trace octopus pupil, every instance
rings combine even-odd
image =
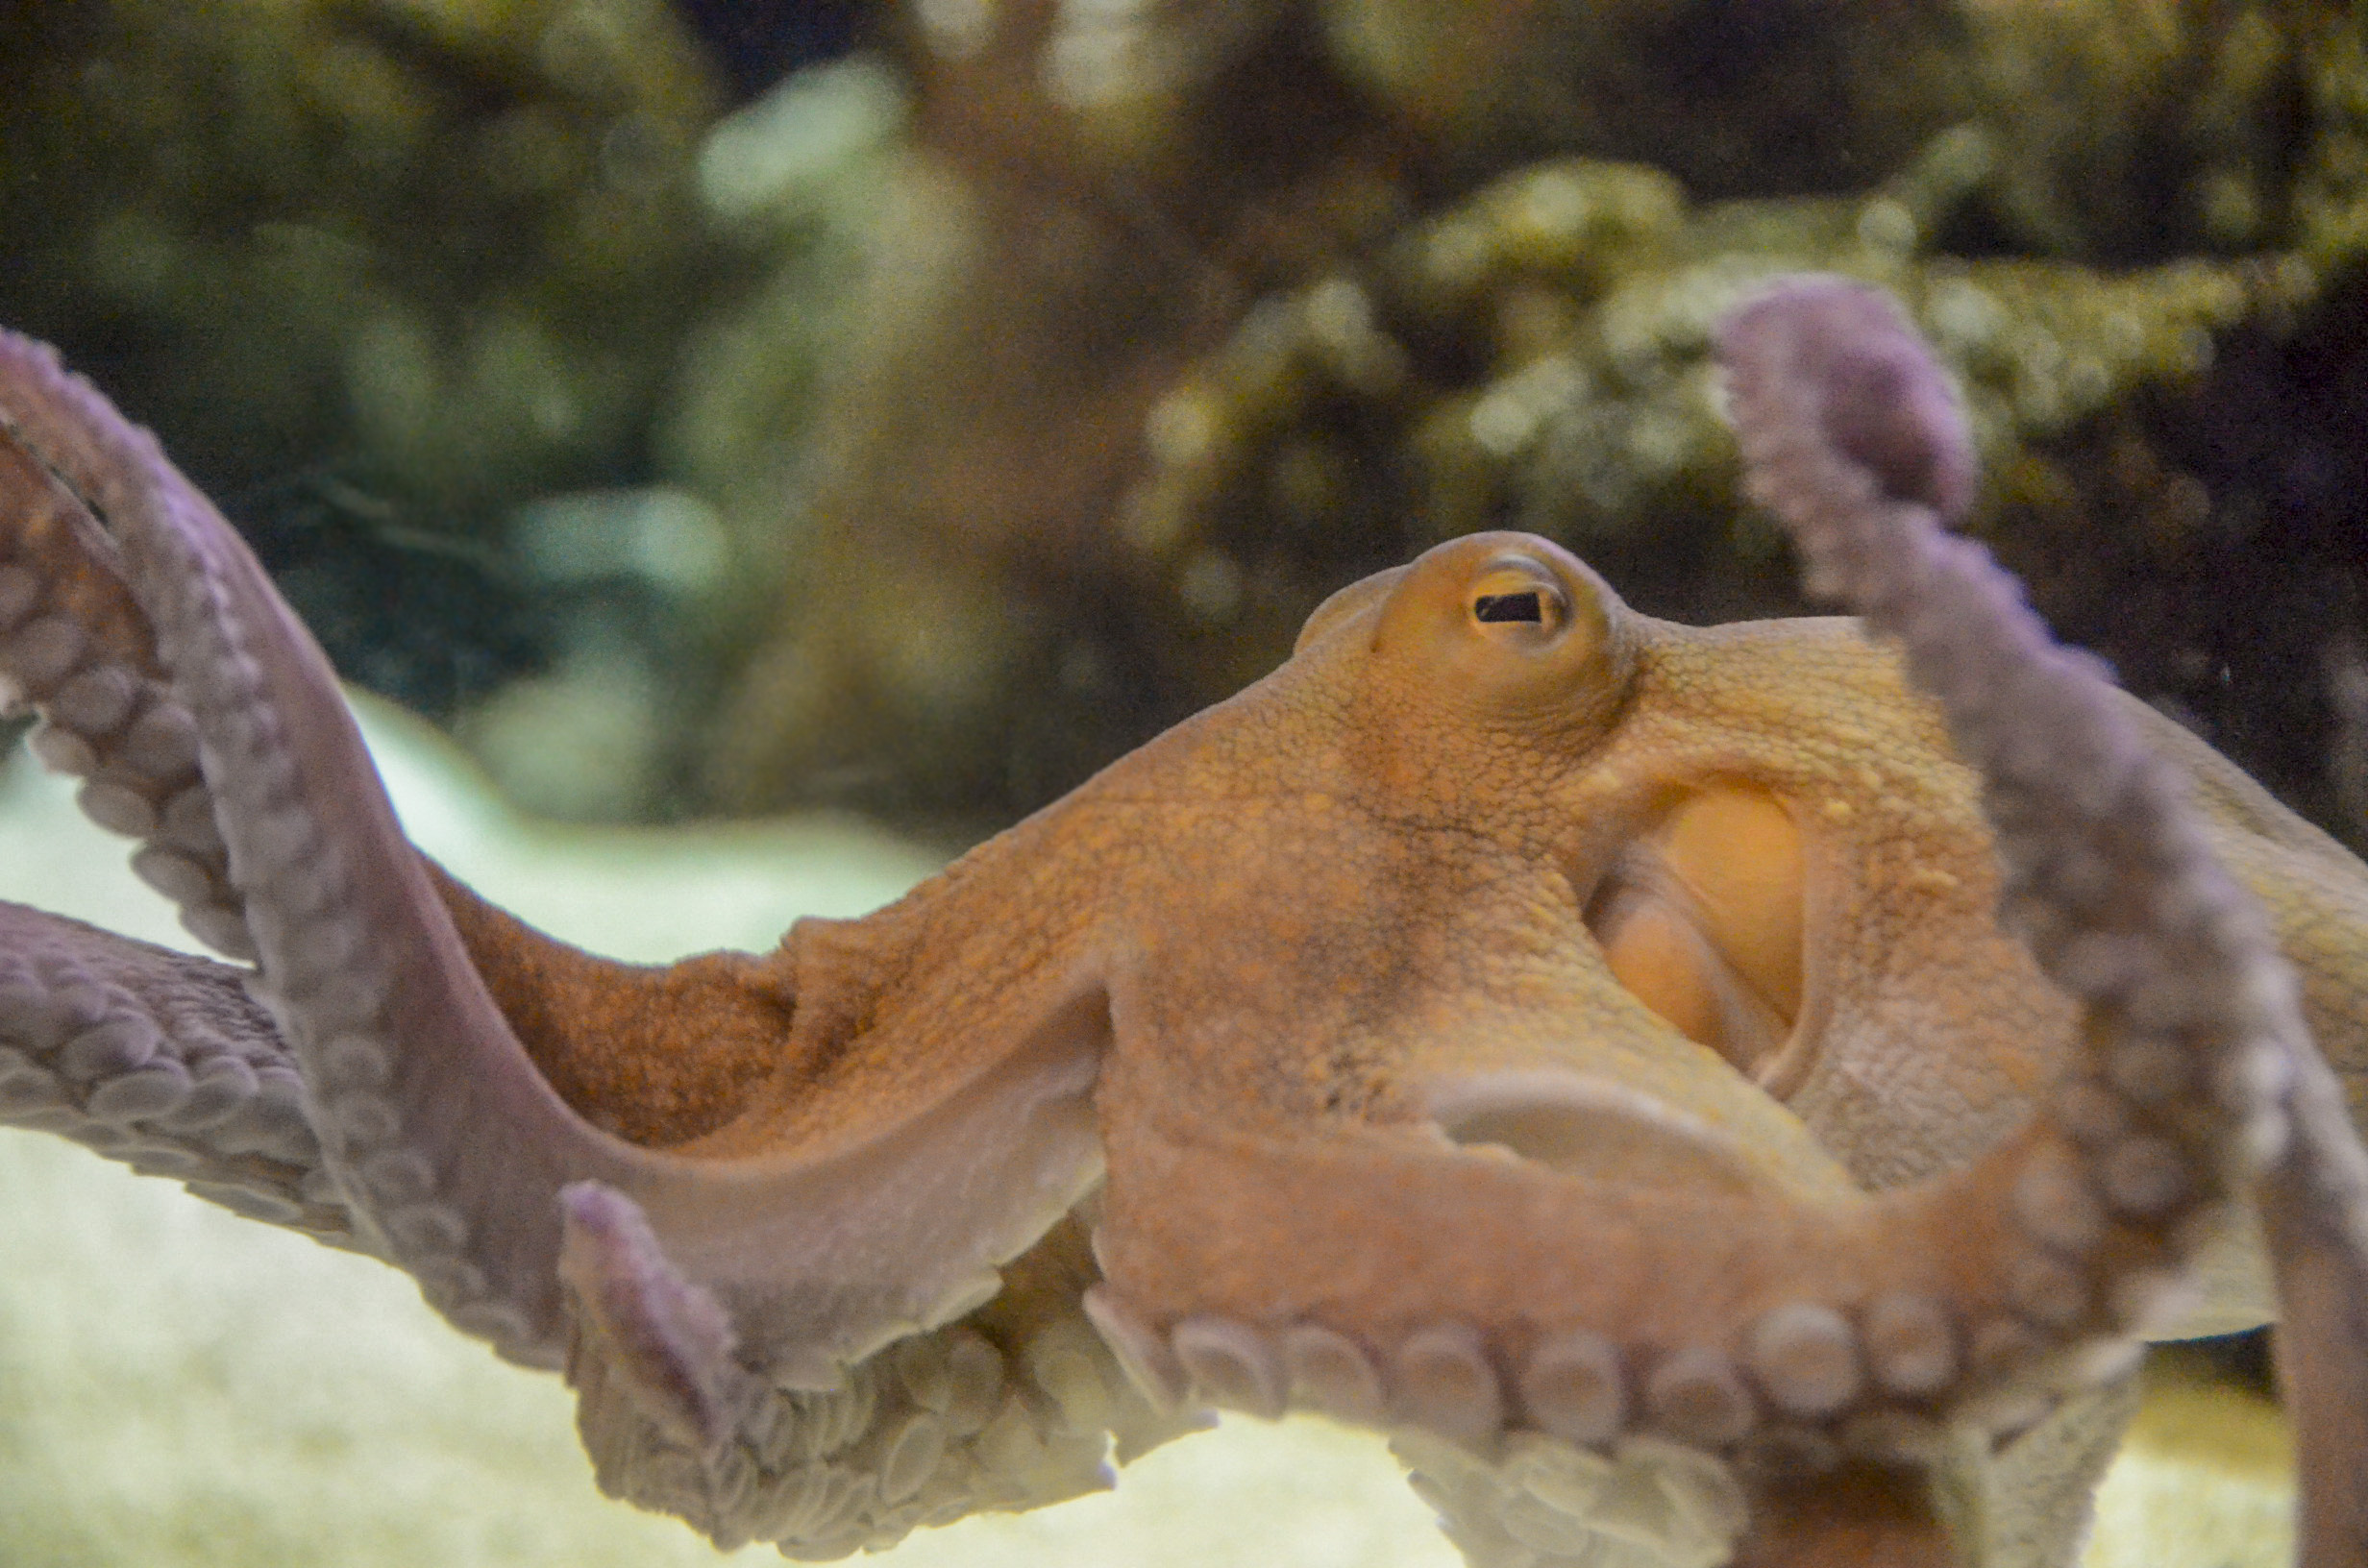
[[[1536,590],[1517,593],[1478,596],[1474,605],[1474,618],[1481,623],[1525,622],[1538,623],[1542,621],[1541,596]]]

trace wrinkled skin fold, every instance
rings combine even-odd
[[[1221,1405],[1268,1415],[1301,1407],[1387,1431],[1466,1556],[1481,1566],[2069,1563],[2144,1339],[2253,1325],[2277,1316],[2304,1453],[2304,1562],[2368,1561],[2354,1456],[2368,1439],[2362,1159],[2342,1094],[2368,1064],[2368,871],[2211,753],[2054,645],[1979,550],[1939,532],[1974,483],[1961,412],[1921,346],[1883,300],[1849,283],[1792,280],[1731,315],[1717,340],[1753,495],[1795,531],[1813,580],[1893,644],[1839,619],[1689,629],[1640,616],[1557,546],[1517,534],[1471,535],[1333,596],[1287,663],[868,918],[799,922],[775,951],[629,967],[557,943],[479,899],[404,840],[323,658],[230,528],[153,445],[35,344],[0,340],[0,680],[43,719],[35,744],[225,964],[172,955],[17,906],[0,906],[0,1120],[56,1131],[250,1214],[385,1259],[460,1330],[569,1378],[603,1487],[737,1542],[832,1558],[972,1511],[1054,1502]]]

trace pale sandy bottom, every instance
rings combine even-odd
[[[335,1568],[715,1564],[720,1556],[684,1528],[600,1499],[573,1434],[570,1400],[555,1379],[511,1369],[442,1327],[399,1275],[229,1214],[51,1139],[0,1131],[0,1568]],[[372,732],[413,836],[492,897],[561,935],[620,956],[652,959],[721,944],[767,946],[797,913],[854,913],[878,903],[929,868],[920,853],[848,823],[700,832],[582,834],[528,827],[486,801],[466,770],[412,725],[376,715]],[[900,1568],[1450,1568],[1457,1563],[1377,1440],[1311,1421],[1232,1421],[1130,1466],[1118,1490],[1024,1516],[981,1518],[918,1536],[881,1559]],[[2265,1568],[2290,1558],[2289,1503],[2276,1414],[2237,1394],[2183,1385],[2164,1389],[2108,1483],[2089,1568]],[[18,763],[0,774],[0,894],[185,946],[160,905],[121,870],[122,846],[80,823],[60,786]],[[780,1560],[755,1548],[739,1560]]]

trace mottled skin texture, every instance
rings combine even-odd
[[[1482,1568],[2068,1562],[2136,1338],[2264,1321],[2276,1309],[2237,1214],[2258,1185],[2298,1361],[2323,1373],[2305,1442],[2359,1429],[2362,1159],[2302,1022],[2356,1083],[2368,1066],[2368,872],[2214,757],[2050,646],[1990,567],[1933,532],[1972,480],[1955,404],[1896,319],[1859,290],[1805,283],[1738,317],[1725,342],[1754,492],[1800,531],[1814,576],[1901,637],[1940,705],[1911,692],[1898,656],[1838,619],[1690,629],[1640,617],[1556,546],[1514,534],[1472,535],[1336,594],[1273,676],[1173,730],[872,917],[799,922],[776,951],[636,968],[566,948],[478,900],[403,840],[320,656],[233,534],[144,438],[29,344],[0,339],[0,674],[48,721],[42,746],[208,941],[243,959],[260,1010],[223,1002],[242,978],[8,905],[0,925],[0,1117],[55,1131],[407,1268],[434,1307],[514,1360],[566,1368],[603,1485],[711,1532],[831,1557],[979,1507],[1031,1507],[1095,1484],[1109,1433],[1122,1459],[1190,1426],[1197,1406],[1311,1407],[1392,1431],[1458,1543]],[[2359,1503],[2340,1462],[2306,1469],[2312,1568],[2357,1559]],[[2214,849],[2264,898],[2304,982],[2301,1013],[2258,914],[2218,870]]]

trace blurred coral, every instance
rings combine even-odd
[[[504,557],[503,517],[528,496],[604,481],[628,467],[667,387],[678,342],[718,265],[696,240],[692,157],[720,105],[708,70],[662,0],[268,0],[221,8],[155,0],[50,0],[0,11],[0,319],[70,345],[231,503],[349,674],[436,712],[532,662],[547,628]]]
[[[983,824],[1047,799],[1112,753],[1269,668],[1327,589],[1444,535],[1494,525],[1539,529],[1574,546],[1653,611],[1707,619],[1794,608],[1775,540],[1739,513],[1703,362],[1703,326],[1755,278],[1803,265],[1855,272],[1902,291],[1970,387],[1991,472],[2007,476],[1982,519],[2055,615],[2208,722],[2233,625],[2111,625],[2104,574],[2049,575],[2057,541],[2141,512],[2149,546],[2109,551],[2119,565],[2222,575],[2273,478],[2205,451],[2231,344],[2251,370],[2343,313],[2357,244],[2368,77],[2349,12],[2320,4],[1769,6],[1352,3],[936,4],[912,7],[900,49],[916,92],[910,143],[882,202],[858,339],[831,387],[782,613],[720,712],[703,775],[706,798],[735,810],[818,797]],[[2316,805],[2326,795],[2299,757],[2246,758]],[[2279,638],[2325,641],[2324,613]]]

